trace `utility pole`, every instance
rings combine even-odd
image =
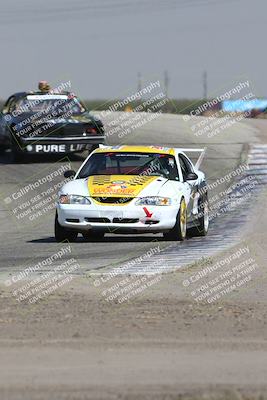
[[[168,98],[169,86],[169,75],[167,70],[165,70],[164,73],[164,79],[165,93],[167,98]]]
[[[140,72],[138,72],[137,77],[137,90],[138,92],[142,90],[142,76]]]
[[[206,69],[203,73],[203,99],[207,99],[208,95],[207,90],[208,90],[207,81],[207,72]]]

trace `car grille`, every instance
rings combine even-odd
[[[109,223],[111,222],[109,218],[99,217],[92,217],[90,218],[85,218],[85,221],[88,222],[103,223]]]
[[[113,223],[126,223],[124,224],[131,223],[135,223],[139,222],[139,219],[138,218],[132,219],[134,218],[114,218],[113,221]]]
[[[131,223],[135,223],[139,222],[139,219],[137,218],[113,218],[112,222],[109,218],[99,217],[88,217],[84,219],[86,220],[84,221],[88,222],[103,223],[112,223],[110,222],[117,223],[126,223],[124,224]]]
[[[129,203],[134,198],[118,197],[93,197],[94,200],[100,203],[107,204],[119,204],[117,205]]]

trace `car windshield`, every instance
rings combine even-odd
[[[173,180],[179,180],[178,175],[177,167],[175,159],[172,155],[165,154],[149,153],[121,152],[107,152],[105,153],[96,153],[91,156],[81,170],[79,174],[78,178],[86,178],[93,175],[135,175],[158,176]]]
[[[75,115],[83,113],[86,110],[76,97],[61,96],[61,97],[54,96],[48,95],[32,95],[20,99],[12,105],[12,110],[10,111],[15,111],[17,115],[30,112],[31,113],[52,113],[53,111],[53,116],[63,115],[66,114],[70,115],[75,114]]]

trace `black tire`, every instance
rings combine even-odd
[[[91,230],[82,233],[84,239],[88,242],[92,242],[102,240],[104,238],[105,232],[99,231],[91,231]]]
[[[56,213],[55,219],[55,223],[54,228],[55,238],[57,242],[62,242],[65,240],[69,241],[70,242],[75,242],[77,238],[78,234],[78,232],[73,231],[66,229],[59,224],[57,215]]]
[[[6,154],[5,153],[5,149],[6,151],[5,147],[1,146],[0,147],[0,155]]]
[[[12,161],[16,163],[20,163],[23,162],[25,154],[19,147],[17,143],[16,143],[14,139],[12,139],[11,146],[11,155]]]
[[[208,198],[207,194],[206,194],[199,198],[198,208],[199,216],[195,222],[195,226],[191,228],[187,231],[191,238],[192,237],[197,237],[206,236],[208,232],[209,224],[209,207]]]
[[[23,153],[18,152],[13,150],[14,149],[11,149],[11,153],[12,161],[15,163],[22,163],[24,161],[24,157]]]
[[[182,241],[186,238],[187,232],[186,224],[187,214],[185,199],[183,197],[180,204],[180,206],[179,211],[177,215],[176,222],[173,228],[169,231],[163,234],[165,240],[172,241]]]

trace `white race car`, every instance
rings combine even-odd
[[[60,242],[66,240],[75,241],[79,232],[87,240],[99,240],[107,233],[163,233],[165,240],[184,240],[187,235],[194,236],[203,236],[207,234],[209,224],[207,187],[204,173],[198,169],[203,156],[203,149],[190,149],[168,148],[157,146],[129,146],[124,145],[111,147],[103,146],[93,151],[84,162],[77,173],[70,171],[65,172],[65,177],[75,177],[61,188],[59,193],[55,221],[55,239]],[[199,151],[201,154],[195,166],[185,153]]]

